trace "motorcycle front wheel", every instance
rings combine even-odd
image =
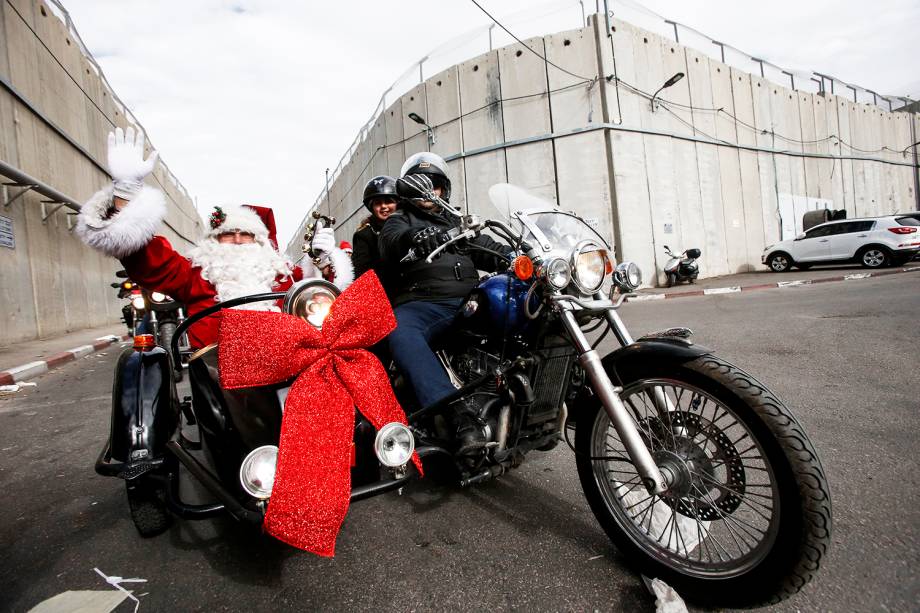
[[[126,493],[132,521],[139,534],[144,537],[150,537],[158,535],[168,529],[171,524],[171,518],[165,502],[165,482],[162,476],[147,474],[131,480],[126,480]]]
[[[688,600],[703,604],[725,606],[755,606],[776,603],[798,592],[815,575],[830,542],[831,504],[826,476],[813,446],[792,413],[771,392],[745,372],[717,358],[708,355],[680,365],[652,364],[633,369],[623,381],[621,396],[658,465],[671,476],[669,490],[662,495],[649,495],[606,413],[596,401],[587,403],[578,417],[575,446],[580,480],[590,507],[612,541],[643,575],[664,580]]]

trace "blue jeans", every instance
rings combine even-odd
[[[412,301],[396,307],[394,311],[397,321],[397,328],[388,336],[390,349],[395,363],[412,386],[421,407],[426,407],[456,391],[442,365],[430,347],[430,343],[449,328],[463,299],[456,298],[438,301]]]

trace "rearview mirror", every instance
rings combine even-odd
[[[128,273],[124,270],[118,270],[120,271],[116,271],[115,276],[118,278],[128,278]]]
[[[804,233],[800,233],[800,234],[796,236],[794,240],[798,241],[803,239],[806,238],[806,234]]]
[[[113,288],[120,288],[121,286],[121,284],[116,282],[117,283],[112,283],[109,285]]]

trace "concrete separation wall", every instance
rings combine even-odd
[[[48,4],[35,0],[0,1],[0,160],[81,203],[111,180],[104,170],[107,133],[116,126],[135,125],[91,61],[80,49],[79,41]],[[14,246],[0,245],[0,304],[4,305],[0,323],[0,346],[116,321],[121,306],[110,286],[119,263],[84,246],[72,231],[74,217],[66,208],[51,213],[53,206],[44,206],[40,195],[31,190],[4,206],[22,188],[4,184],[0,196],[0,222],[12,229]],[[149,182],[166,193],[170,211],[161,232],[182,251],[199,235],[201,221],[189,196],[161,162]]]
[[[700,247],[702,276],[717,276],[759,268],[763,247],[800,232],[803,212],[819,208],[846,209],[848,217],[871,216],[918,209],[911,133],[920,133],[920,114],[909,112],[888,112],[873,104],[858,104],[827,92],[816,94],[786,88],[757,74],[743,72],[689,47],[615,19],[608,33],[603,17],[590,19],[587,27],[530,39],[480,55],[432,76],[385,108],[373,127],[365,132],[320,205],[337,218],[337,238],[348,241],[367,213],[359,201],[364,184],[376,174],[396,174],[407,155],[427,148],[444,156],[452,169],[453,203],[472,211],[483,211],[489,185],[505,181],[519,185],[592,223],[615,245],[619,259],[636,260],[651,285],[663,284],[664,244],[676,249]],[[675,85],[661,92],[653,110],[650,95],[678,71],[687,75]],[[297,261],[308,216],[288,247],[288,254]],[[431,144],[422,127],[406,117],[411,111],[420,114],[433,127]]]

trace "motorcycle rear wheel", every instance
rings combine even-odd
[[[144,537],[151,537],[159,535],[169,528],[172,522],[172,518],[166,506],[165,495],[165,483],[153,475],[144,475],[132,480],[126,480],[126,492],[132,521],[140,535]]]
[[[659,466],[668,465],[676,479],[667,493],[651,497],[644,488],[605,412],[596,401],[579,415],[575,443],[579,476],[591,509],[610,538],[643,575],[664,580],[688,600],[707,605],[730,606],[758,606],[776,603],[798,592],[814,576],[830,542],[831,504],[826,476],[811,442],[791,412],[765,387],[743,371],[711,355],[680,365],[650,364],[634,370],[624,382],[622,396]],[[662,402],[661,392],[670,400]]]

